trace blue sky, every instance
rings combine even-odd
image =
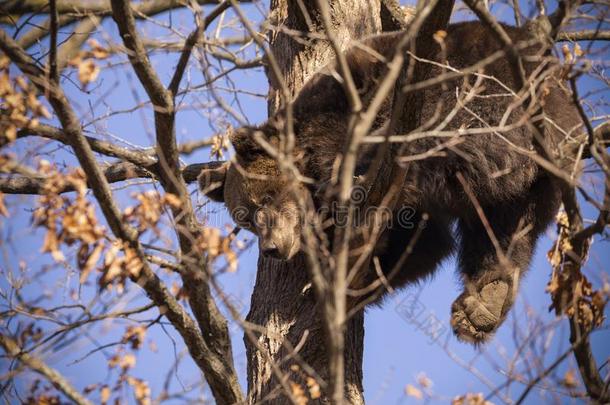
[[[433,383],[434,398],[429,403],[447,403],[453,396],[470,392],[490,392],[490,387],[505,382],[506,360],[516,353],[514,338],[533,337],[533,343],[524,349],[524,359],[517,362],[517,370],[527,378],[528,361],[538,356],[540,347],[547,344],[548,354],[541,362],[548,365],[567,347],[567,323],[547,311],[551,300],[544,290],[551,271],[545,256],[552,240],[546,236],[541,242],[514,309],[494,340],[483,348],[476,348],[456,341],[449,330],[449,308],[461,291],[453,260],[447,261],[432,280],[410,287],[387,298],[383,307],[367,309],[365,325],[364,376],[365,396],[369,404],[412,403],[413,399],[406,396],[404,390],[407,384],[417,385],[417,379],[423,372]],[[78,89],[75,71],[67,71],[63,83],[68,96],[74,101],[83,123],[108,112],[126,110],[85,128],[101,137],[117,135],[133,146],[147,147],[154,144],[152,112],[149,105],[135,112],[127,111],[147,99],[130,67],[124,63],[113,68],[104,70],[97,82],[85,92]],[[106,360],[116,352],[116,347],[109,347],[80,360],[96,345],[104,345],[116,341],[125,328],[103,322],[67,338],[58,351],[49,355],[47,361],[62,372],[79,388],[95,383],[111,383],[116,376],[107,372]],[[0,266],[3,272],[17,273],[22,260],[29,271],[35,272],[53,263],[50,257],[39,253],[43,233],[31,226],[30,217],[33,198],[12,196],[7,199],[12,218],[0,220],[0,233],[14,242],[1,247]],[[183,350],[182,342],[170,325],[151,327],[146,340],[156,342],[156,352],[147,345],[138,354],[136,367],[131,374],[149,381],[154,396],[158,394],[176,354]],[[176,125],[179,141],[197,140],[225,129],[211,123],[210,117],[222,115],[208,92],[200,90],[187,95]],[[44,273],[23,290],[27,298],[47,291],[53,304],[72,303],[71,293],[78,290],[78,274],[74,268]],[[246,315],[255,278],[257,253],[255,244],[242,253],[238,272],[222,275],[221,282]],[[70,165],[75,161],[70,152],[52,143],[40,143],[33,139],[24,139],[11,148],[28,162],[43,158]],[[595,243],[586,271],[597,287],[608,277],[610,254],[607,242]],[[264,98],[243,94],[240,106],[223,90],[218,93],[253,124],[266,118],[266,103]],[[263,95],[267,93],[267,81],[261,68],[254,71],[236,71],[230,77],[236,88]],[[212,226],[230,225],[231,221],[220,205],[210,204],[194,192],[194,201],[202,206],[199,213]],[[400,308],[415,297],[422,311],[417,320],[439,321],[439,336],[435,339],[430,337],[430,330],[401,315]],[[172,383],[175,389],[181,384],[195,384],[202,380],[198,370],[187,356],[179,365]],[[600,364],[610,357],[607,323],[590,338]],[[245,387],[245,361],[242,333],[236,325],[231,326],[237,370]],[[176,57],[159,52],[152,60],[163,82],[168,84],[176,62]],[[191,14],[184,12],[173,12],[170,18],[156,17],[187,36],[192,26]],[[132,285],[120,300],[129,307],[147,303],[139,289]],[[193,62],[181,86],[194,86],[204,81],[199,66]],[[107,38],[117,39],[115,24],[108,19],[96,38],[104,45]],[[132,191],[147,189],[148,184],[115,191],[123,208],[133,203],[129,196]],[[557,398],[547,391],[535,389],[526,403],[549,402]],[[169,29],[147,26],[144,32],[151,37],[159,38],[169,34]],[[186,164],[210,160],[207,150],[184,158]],[[81,288],[79,302],[86,303],[95,291],[92,285]],[[514,383],[505,395],[516,398],[526,385]],[[260,21],[261,13],[253,6],[246,6],[253,21]],[[558,323],[551,337],[539,330],[549,323]],[[585,91],[600,87],[599,83],[590,80],[580,83]],[[558,367],[560,377],[574,364],[571,358]],[[115,293],[105,293],[95,307],[99,310],[104,302],[110,302]],[[154,320],[158,312],[155,308],[137,318]],[[590,219],[594,214],[593,209],[586,205],[585,213]],[[19,384],[25,384],[32,377],[20,376]],[[1,277],[0,288],[7,289],[7,279]],[[242,231],[239,238],[251,240],[252,236]],[[26,157],[25,152],[36,145],[35,153]],[[236,124],[232,118],[227,117],[218,121]],[[236,35],[235,31],[227,30],[222,35]],[[39,325],[52,329],[50,324],[40,321]],[[608,61],[608,52],[597,57]],[[165,275],[170,284],[176,277]],[[221,86],[229,86],[230,82],[220,81]],[[250,47],[244,56],[253,55]],[[505,17],[507,10],[498,10]],[[553,238],[553,228],[547,233]],[[596,111],[600,115],[610,111]]]

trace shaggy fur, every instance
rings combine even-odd
[[[543,138],[535,141],[531,125],[517,125],[509,131],[461,136],[459,143],[434,156],[408,162],[408,174],[395,215],[405,208],[416,211],[412,220],[416,225],[425,213],[427,217],[426,225],[404,261],[405,252],[418,227],[394,225],[383,234],[374,251],[386,273],[399,264],[400,269],[390,281],[396,288],[431,274],[448,255],[456,252],[465,289],[452,306],[452,327],[460,339],[477,343],[489,338],[504,319],[513,302],[520,276],[528,268],[538,238],[552,220],[560,205],[558,182],[530,157],[539,150],[540,143],[552,151],[581,125],[576,111],[556,72],[546,76],[537,93],[545,117]],[[269,143],[277,145],[283,128],[283,113],[279,112],[261,127],[239,129],[231,138],[236,151],[236,162],[203,172],[200,182],[204,190],[214,183],[220,186],[211,196],[225,202],[238,223],[259,235],[262,252],[287,260],[300,250],[300,222],[297,207],[275,162],[253,138],[257,130]],[[331,63],[306,84],[294,101],[295,154],[302,174],[313,179],[318,187],[328,182],[337,158],[344,147],[350,113],[344,90],[333,73],[336,63]],[[509,93],[514,87],[512,72],[506,58],[501,57],[480,71],[488,77],[482,81],[484,89],[450,119],[444,130],[498,126],[507,110],[512,108],[505,125],[518,124],[526,112]],[[402,33],[390,33],[369,38],[346,54],[358,90],[364,101],[369,100],[386,72],[386,61],[391,59]],[[503,49],[492,34],[477,21],[450,25],[445,42],[447,62],[455,69],[467,68]],[[432,127],[447,118],[456,105],[458,92],[475,84],[476,75],[468,75],[425,90],[422,122],[438,117]],[[540,47],[530,41],[522,51],[527,79],[533,83],[540,75]],[[442,137],[428,137],[408,143],[400,156],[417,156],[447,141]],[[358,164],[357,174],[365,173],[375,153],[375,145],[363,148]],[[389,116],[393,95],[389,95],[376,119],[373,130],[382,128]],[[504,26],[514,42],[520,44],[529,40],[526,30]],[[359,279],[365,285],[379,278],[374,270],[369,268]],[[460,174],[477,201],[472,201],[456,174]],[[476,209],[476,204],[481,207],[492,237]],[[236,219],[235,211],[244,206],[248,211]],[[443,74],[441,67],[433,67],[432,76]]]

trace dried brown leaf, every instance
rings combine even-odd
[[[405,388],[405,394],[411,397],[415,398],[419,400],[423,399],[423,394],[421,390],[410,384],[406,384],[408,385]]]
[[[139,405],[149,405],[152,403],[150,398],[151,392],[150,388],[146,382],[140,379],[132,377],[128,377],[127,380],[128,384],[132,386],[134,390],[134,394],[136,401]]]
[[[578,387],[578,381],[575,374],[574,370],[570,369],[565,373],[563,378],[561,382],[566,388],[574,388]]]
[[[100,390],[100,400],[102,404],[106,404],[109,400],[111,395],[111,391],[109,386],[107,385],[103,385]]]
[[[78,65],[78,77],[80,82],[84,85],[86,85],[96,80],[100,72],[100,68],[97,65],[93,59],[87,59],[82,61]]]
[[[9,215],[8,211],[5,204],[5,197],[4,193],[0,192],[0,215],[5,216],[3,217],[8,217]]]

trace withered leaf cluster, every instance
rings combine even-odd
[[[231,246],[231,242],[235,238],[231,235],[227,236],[223,236],[218,228],[207,227],[202,230],[201,235],[197,241],[197,245],[201,251],[207,253],[209,261],[212,261],[222,256],[224,257],[227,262],[229,271],[233,272],[237,270],[238,261],[237,254]]]
[[[42,252],[49,252],[57,262],[64,262],[66,259],[61,249],[62,245],[71,246],[78,245],[76,257],[78,266],[81,271],[80,282],[84,283],[90,273],[97,265],[106,249],[102,270],[103,274],[100,280],[101,286],[106,286],[121,275],[123,280],[130,274],[138,273],[142,265],[133,250],[119,242],[113,242],[108,250],[108,242],[106,234],[106,228],[99,223],[96,216],[95,207],[87,196],[87,184],[84,172],[79,168],[67,174],[61,173],[47,161],[42,160],[39,165],[39,172],[45,176],[45,181],[41,195],[38,199],[38,206],[32,215],[33,223],[46,229]],[[60,193],[68,185],[76,191],[76,196],[72,197]],[[121,249],[124,253],[123,257],[118,254]]]
[[[100,288],[111,288],[115,285],[119,293],[123,293],[126,280],[131,277],[138,278],[143,265],[142,261],[135,250],[127,243],[122,241],[114,241],[106,253],[102,269],[102,275],[99,280]]]
[[[103,405],[110,401],[113,391],[119,396],[124,387],[128,386],[132,388],[135,400],[138,405],[151,405],[151,390],[147,382],[139,378],[129,375],[129,371],[135,367],[136,363],[136,357],[134,353],[128,353],[120,348],[115,355],[109,359],[108,364],[110,369],[119,369],[120,375],[116,383],[112,388],[106,384],[89,388],[92,390],[96,388],[100,388],[100,400]],[[123,337],[123,341],[131,341],[143,339],[145,334],[146,329],[142,326],[129,327]],[[132,346],[132,348],[137,350],[141,345],[141,340],[137,348]]]
[[[321,398],[321,388],[317,380],[304,372],[299,365],[295,364],[290,367],[292,371],[296,373],[304,383],[300,383],[295,381],[289,381],[289,385],[293,396],[298,404],[307,404],[311,400],[315,400]]]
[[[552,301],[550,309],[554,309],[558,315],[563,314],[571,318],[577,317],[577,320],[583,331],[589,331],[601,325],[604,319],[604,309],[607,299],[603,291],[593,289],[591,283],[581,271],[580,264],[572,251],[572,245],[570,239],[570,226],[568,217],[565,212],[560,212],[557,216],[558,237],[547,255],[552,267],[552,274],[546,290],[551,295]]]
[[[85,173],[79,168],[67,174],[62,174],[47,161],[41,160],[39,170],[47,178],[43,187],[44,191],[38,200],[38,206],[31,217],[35,225],[46,228],[47,232],[44,239],[42,251],[51,253],[52,257],[59,262],[66,260],[60,248],[62,244],[69,246],[79,244],[78,257],[79,266],[85,275],[94,267],[100,257],[106,229],[98,223],[95,212],[95,207],[87,197],[87,187]],[[76,191],[76,197],[72,198],[59,193],[68,185],[73,187]]]
[[[0,144],[16,140],[18,130],[24,128],[35,128],[39,123],[39,117],[50,119],[51,115],[44,105],[39,100],[37,89],[27,81],[24,76],[18,75],[11,79],[9,69],[10,61],[5,55],[0,55]]]
[[[91,49],[85,50],[81,50],[74,58],[69,61],[69,65],[77,68],[79,81],[85,86],[90,83],[95,81],[99,75],[101,70],[94,60],[102,60],[108,58],[111,53],[94,39],[89,39],[87,43]]]
[[[140,325],[128,326],[123,336],[121,341],[124,343],[128,343],[132,349],[136,350],[141,348],[145,338],[146,334],[146,328]]]
[[[137,205],[129,207],[123,211],[123,219],[132,225],[141,233],[150,230],[159,235],[160,231],[157,225],[163,213],[163,209],[167,206],[177,208],[181,206],[180,199],[175,195],[168,193],[161,195],[157,191],[152,190],[141,193],[133,193],[131,197],[138,201]]]
[[[458,396],[453,399],[451,403],[453,405],[493,405],[493,402],[487,401],[482,393],[469,393],[464,395]]]
[[[217,159],[224,159],[224,152],[228,150],[230,145],[229,139],[234,129],[229,125],[225,134],[219,134],[215,135],[212,139],[212,143],[210,149],[210,157]]]

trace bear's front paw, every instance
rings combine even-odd
[[[478,285],[472,285],[453,302],[452,309],[451,324],[454,332],[458,339],[464,341],[476,344],[482,343],[490,338],[501,323],[512,302],[511,283],[507,280],[497,279]]]

